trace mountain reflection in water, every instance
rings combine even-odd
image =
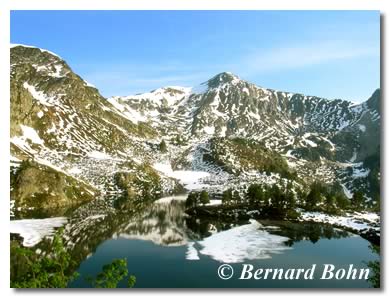
[[[79,271],[82,275],[93,275],[100,270],[101,266],[115,258],[127,258],[130,272],[134,272],[139,286],[196,286],[191,280],[203,271],[202,285],[221,286],[215,278],[215,271],[221,263],[239,264],[248,261],[261,264],[261,266],[289,266],[294,267],[315,262],[332,262],[340,264],[351,262],[358,264],[369,262],[374,267],[379,258],[369,250],[367,241],[358,236],[328,225],[313,223],[296,223],[271,220],[226,222],[210,219],[189,217],[185,212],[184,196],[174,199],[163,199],[150,204],[135,204],[131,211],[109,207],[100,202],[91,203],[76,209],[69,218],[64,230],[64,242],[73,259],[77,261]],[[152,261],[159,266],[168,266],[166,279],[157,280],[149,271]],[[42,251],[49,250],[49,241],[43,241],[37,247]],[[238,282],[228,286],[259,287],[255,284],[242,284]],[[69,286],[88,286],[79,279]],[[178,273],[179,268],[187,268],[190,273],[183,275]],[[305,286],[298,283],[287,284],[284,286]],[[358,286],[366,286],[367,282],[363,281]],[[316,284],[312,286],[326,286],[326,284]],[[342,284],[341,286],[352,286],[355,284]],[[337,282],[327,286],[338,286]],[[266,285],[272,287],[272,283]]]

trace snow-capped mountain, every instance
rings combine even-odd
[[[78,181],[101,196],[150,192],[159,193],[168,193],[179,189],[180,175],[171,175],[176,171],[196,171],[204,173],[202,187],[223,189],[229,186],[242,187],[249,181],[261,181],[272,184],[279,178],[290,180],[303,187],[310,181],[318,179],[331,183],[338,181],[348,196],[357,189],[364,190],[367,197],[372,198],[377,194],[376,185],[379,180],[380,120],[380,92],[378,88],[365,103],[357,104],[339,99],[333,100],[263,88],[243,80],[231,73],[222,73],[193,88],[175,86],[160,88],[150,92],[131,96],[103,98],[96,89],[74,73],[64,60],[52,53],[38,48],[22,46],[12,46],[11,54],[11,159],[16,167],[23,160],[29,160],[35,164],[55,171],[72,181]],[[46,197],[53,193],[53,202],[61,191],[54,191],[48,181],[44,186],[32,189],[21,177],[28,177],[28,170],[20,166],[12,169],[17,177],[11,186],[17,205],[25,205],[26,199],[37,195]],[[146,186],[146,181],[154,181],[153,187]],[[83,197],[84,190],[77,190],[78,196]],[[36,183],[35,179],[29,179],[30,183]],[[75,182],[74,193],[79,185]],[[69,197],[64,191],[61,196]]]
[[[317,97],[283,92],[262,88],[245,81],[230,73],[221,73],[196,88],[171,87],[158,89],[149,93],[139,95],[122,97],[114,97],[107,100],[119,109],[127,112],[130,119],[135,119],[135,113],[141,119],[150,123],[158,129],[162,129],[173,124],[185,128],[181,132],[190,136],[205,137],[227,137],[236,136],[264,141],[268,148],[286,153],[290,146],[295,148],[305,147],[314,148],[321,145],[329,148],[329,152],[336,151],[336,146],[331,140],[336,140],[335,136],[342,132],[358,129],[363,135],[367,129],[366,124],[375,126],[379,124],[380,115],[379,106],[379,89],[366,103],[356,104],[341,100],[329,100]]]

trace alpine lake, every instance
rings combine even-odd
[[[64,229],[65,243],[73,259],[77,262],[79,276],[67,286],[74,288],[87,288],[91,286],[86,277],[96,275],[104,265],[110,263],[115,259],[126,258],[129,273],[136,276],[135,288],[367,288],[373,286],[371,280],[346,278],[321,279],[325,263],[335,265],[335,270],[340,269],[347,271],[351,263],[355,269],[370,269],[370,276],[374,275],[370,265],[381,260],[370,242],[357,235],[327,224],[263,220],[224,222],[213,219],[194,218],[185,214],[185,194],[161,199],[146,206],[139,206],[135,211],[129,212],[124,210],[104,213],[95,211],[105,209],[95,204],[73,210]],[[308,269],[315,265],[315,270],[311,279],[305,279],[302,275],[299,279],[273,278],[271,272],[267,278],[259,278],[239,279],[245,263],[253,266],[253,276],[257,269]],[[222,271],[222,279],[219,274],[219,268],[224,264],[229,264],[234,273],[231,278],[225,278],[227,271]],[[44,240],[36,246],[41,250],[45,250],[45,244]],[[124,280],[118,287],[127,287]]]

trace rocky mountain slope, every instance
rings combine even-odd
[[[63,59],[45,50],[20,45],[11,47],[11,177],[15,182],[11,187],[11,200],[16,208],[43,206],[60,197],[62,204],[80,202],[94,198],[107,199],[125,198],[141,196],[153,198],[166,194],[194,188],[206,188],[211,192],[231,187],[242,191],[249,182],[281,183],[292,181],[297,188],[305,188],[314,180],[339,184],[349,198],[355,190],[363,190],[368,201],[379,197],[380,159],[380,91],[376,90],[366,102],[356,104],[339,99],[331,100],[263,88],[242,80],[230,73],[221,73],[194,88],[178,87],[165,87],[144,94],[104,99],[96,89],[74,73]],[[80,187],[86,187],[89,191],[65,192],[61,189],[47,191],[37,188],[24,188],[20,182],[28,179],[30,184],[38,183],[41,175],[19,170],[22,160],[28,160],[68,178],[62,181],[79,181]],[[35,206],[29,198],[40,197],[40,204]]]

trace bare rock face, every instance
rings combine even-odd
[[[90,201],[98,195],[98,191],[86,184],[79,181],[64,173],[43,165],[28,161],[24,161],[15,171],[11,181],[11,198],[17,202],[18,206],[23,207],[32,207],[35,209],[58,209],[70,206],[77,206],[82,203]]]

